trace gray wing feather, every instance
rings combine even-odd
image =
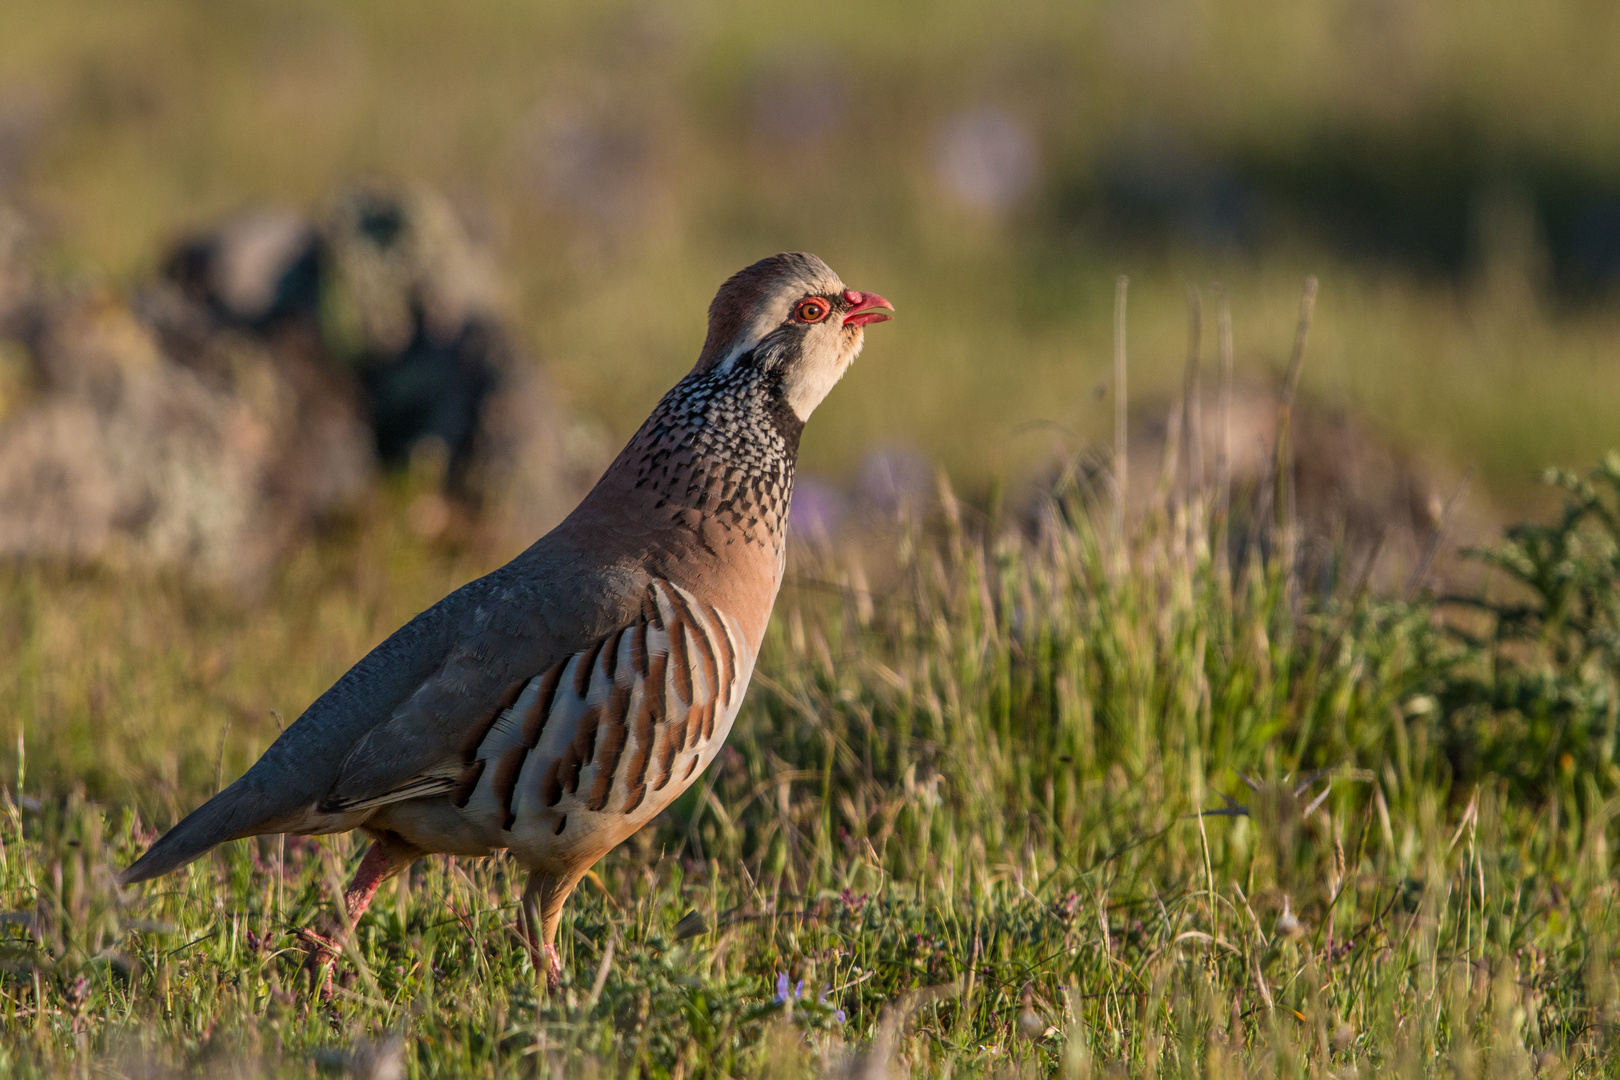
[[[459,608],[466,604],[468,585],[415,617],[356,664],[289,726],[247,773],[186,817],[118,877],[124,885],[163,875],[192,861],[219,843],[246,836],[297,829],[336,779],[341,762],[377,716],[384,717],[439,667],[450,647]]]
[[[626,573],[549,577],[561,585],[555,590],[533,589],[522,583],[503,583],[489,591],[467,614],[457,641],[442,665],[385,720],[356,740],[321,802],[322,808],[373,807],[417,797],[416,785],[426,780],[458,776],[472,752],[504,711],[509,691],[524,684],[559,660],[626,623],[637,609],[651,575],[639,569]],[[580,597],[588,598],[589,607],[580,608]]]

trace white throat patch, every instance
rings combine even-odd
[[[811,356],[801,356],[794,379],[784,387],[787,401],[801,421],[806,421],[830,392],[859,354],[864,343],[864,331],[858,329],[851,343],[839,349],[840,354],[830,362],[818,363]],[[835,333],[842,335],[841,329],[835,329]]]

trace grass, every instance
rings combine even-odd
[[[564,916],[564,993],[545,999],[513,933],[519,884],[505,861],[424,860],[361,920],[331,1008],[310,1005],[291,933],[326,911],[360,852],[351,839],[233,844],[175,876],[119,898],[109,873],[266,748],[276,731],[394,626],[508,554],[422,541],[406,525],[407,480],[297,552],[252,606],[111,568],[0,567],[0,929],[0,1069],[8,1075],[387,1075],[790,1076],[1612,1075],[1619,1004],[1616,465],[1529,496],[1536,464],[1595,461],[1615,432],[1614,315],[1549,298],[1535,245],[1477,252],[1455,277],[1345,255],[1299,221],[1251,249],[1123,241],[1073,212],[1122,140],[1155,132],[1220,159],[1309,160],[1314,146],[1398,144],[1475,131],[1490,162],[1542,161],[1614,183],[1616,102],[1604,15],[1575,0],[1534,5],[1304,6],[1284,0],[1133,5],[939,4],[921,21],[904,8],[832,3],[788,20],[772,5],[262,3],[10,4],[0,39],[0,195],[38,210],[53,283],[138,283],[173,234],[254,199],[314,206],[352,175],[422,179],[448,192],[495,245],[523,334],[578,400],[622,435],[692,358],[714,283],[763,252],[805,246],[900,308],[805,438],[806,470],[844,474],[876,440],[916,445],[959,483],[848,550],[799,546],[745,710],[721,760],[666,816],[600,864]],[[1275,375],[1287,359],[1299,277],[1322,275],[1306,391],[1357,410],[1390,439],[1478,469],[1482,489],[1506,502],[1568,511],[1504,540],[1491,593],[1443,600],[1305,591],[1255,551],[1222,560],[1218,521],[1169,498],[1116,539],[1106,510],[1071,492],[1040,523],[1000,519],[983,493],[1049,459],[1049,420],[1080,444],[1107,440],[1111,277],[1132,273],[1132,393],[1140,401],[1180,386],[1186,283],[1220,279],[1234,302],[1241,372]],[[1026,200],[1001,216],[968,210],[943,192],[933,164],[942,123],[987,103],[1029,125],[1043,170]],[[797,144],[758,128],[757,94],[831,77],[849,106],[823,134]],[[588,137],[582,191],[546,186],[547,125],[562,116]]]
[[[0,810],[0,899],[6,953],[0,981],[0,1065],[9,1075],[306,1074],[321,1064],[401,1063],[409,1075],[765,1076],[886,1074],[1111,1075],[1608,1075],[1620,924],[1612,856],[1620,792],[1614,735],[1618,458],[1590,479],[1564,479],[1570,512],[1552,525],[1517,531],[1495,557],[1521,579],[1473,620],[1443,619],[1435,601],[1304,595],[1255,551],[1228,565],[1197,505],[1170,501],[1112,541],[1106,508],[1067,496],[1036,526],[977,520],[946,490],[854,553],[800,546],[742,717],[717,765],[659,821],[599,864],[564,916],[562,994],[546,998],[514,933],[519,877],[505,861],[424,860],[361,920],[330,1008],[310,1005],[291,934],[331,903],[360,848],[349,839],[244,842],[121,899],[108,879],[166,823],[239,769],[274,734],[267,704],[288,716],[406,613],[478,568],[478,553],[422,546],[401,522],[406,490],[380,493],[373,515],[297,557],[262,607],[235,611],[162,582],[24,568],[6,572],[0,628],[8,653],[0,701],[19,727]]]

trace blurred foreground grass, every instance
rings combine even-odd
[[[232,613],[165,583],[12,569],[0,581],[0,710],[18,724],[0,807],[0,1066],[8,1075],[307,1074],[321,1061],[371,1076],[526,1075],[752,1076],[1027,1075],[1611,1075],[1620,913],[1613,860],[1620,780],[1615,751],[1620,612],[1620,456],[1591,479],[1565,478],[1566,517],[1513,533],[1495,558],[1520,585],[1451,633],[1433,601],[1304,595],[1271,563],[1218,558],[1201,504],[1172,504],[1133,525],[1128,545],[1109,542],[1106,510],[1066,497],[1032,532],[964,524],[950,492],[853,555],[800,548],[741,720],[717,765],[669,813],[599,865],[564,916],[564,991],[546,1000],[514,932],[518,878],[505,861],[426,860],[385,892],[359,926],[333,1006],[310,1006],[291,933],[331,902],[360,847],[350,839],[241,842],[120,900],[108,875],[273,737],[267,705],[288,718],[404,616],[478,569],[469,554],[422,546],[402,523],[405,492],[384,493],[364,524],[295,560],[262,610]]]

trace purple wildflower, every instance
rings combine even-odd
[[[803,984],[801,979],[796,988],[791,990],[788,972],[779,972],[777,976],[775,1004],[785,1004],[802,997]]]
[[[791,1007],[791,1003],[804,999],[804,980],[800,980],[795,984],[791,984],[788,972],[778,972],[776,982],[776,994],[774,1000],[775,1004]],[[830,1009],[830,1015],[842,1024],[847,1022],[847,1016],[843,1010],[829,1005],[826,998],[830,988],[824,987],[816,999],[816,1004],[824,1009]]]

